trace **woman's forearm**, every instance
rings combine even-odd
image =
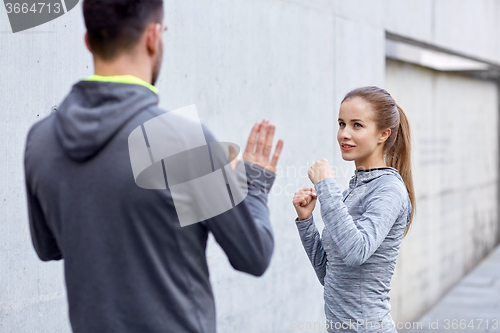
[[[321,284],[324,285],[324,278],[326,274],[326,270],[327,256],[325,251],[322,245],[322,241],[319,233],[315,225],[314,220],[312,215],[310,218],[303,220],[299,221],[298,218],[295,221],[296,225],[298,229],[302,244],[307,254],[312,265]]]
[[[384,240],[401,211],[403,196],[394,182],[381,182],[371,195],[365,196],[365,211],[355,223],[342,199],[342,195],[334,178],[328,178],[321,181],[315,185],[321,205],[321,215],[330,236],[344,262],[348,266],[358,266],[364,263],[376,250]]]

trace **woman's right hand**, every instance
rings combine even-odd
[[[293,199],[293,204],[297,212],[299,221],[304,220],[310,218],[315,207],[317,199],[317,194],[315,188],[303,188],[296,192]]]

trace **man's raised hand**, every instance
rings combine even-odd
[[[265,119],[261,122],[255,123],[248,138],[247,145],[243,156],[243,160],[257,165],[276,174],[276,167],[284,142],[281,138],[277,144],[271,160],[270,157],[275,130],[275,125],[269,123],[269,120]]]

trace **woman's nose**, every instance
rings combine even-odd
[[[341,135],[340,136],[344,139],[350,139],[351,137],[350,133],[348,132],[350,131],[348,131],[344,129],[344,130],[341,131]]]

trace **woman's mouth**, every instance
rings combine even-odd
[[[348,151],[352,150],[355,146],[351,146],[346,144],[341,144],[341,149],[344,151]]]

